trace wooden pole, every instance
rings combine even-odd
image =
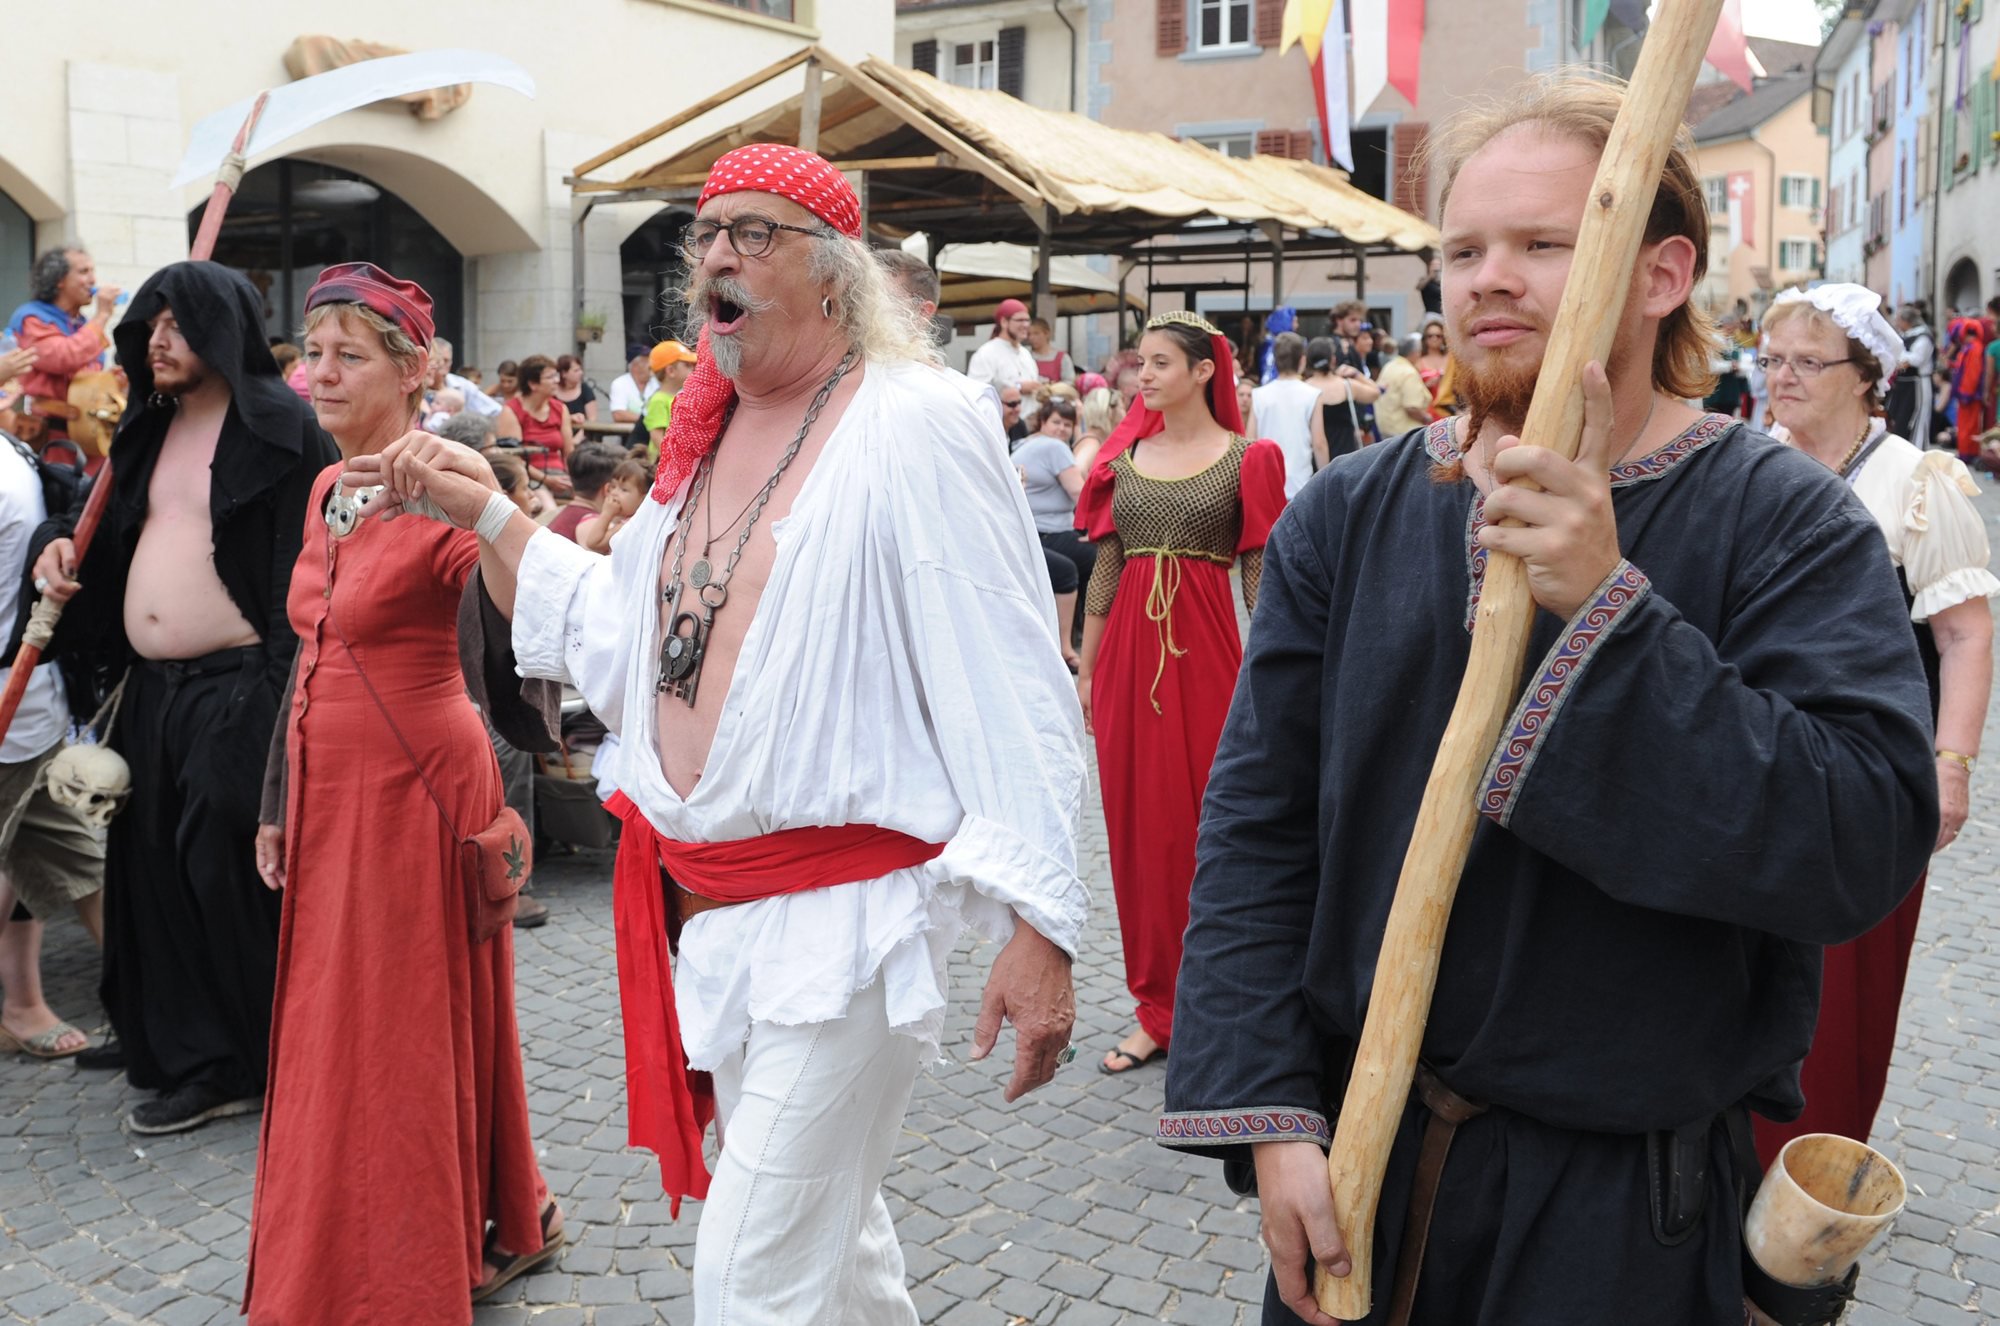
[[[817,152],[821,125],[822,99],[822,66],[816,58],[809,58],[806,62],[797,146],[804,151]]]
[[[1523,562],[1496,552],[1489,556],[1466,674],[1428,781],[1385,930],[1362,1035],[1329,1157],[1335,1216],[1352,1258],[1351,1274],[1334,1278],[1315,1267],[1315,1293],[1321,1310],[1345,1322],[1366,1317],[1371,1307],[1375,1223],[1384,1171],[1411,1089],[1452,904],[1477,822],[1477,789],[1516,694],[1534,609]],[[1582,430],[1581,382],[1586,363],[1607,361],[1657,186],[1724,0],[1662,0],[1598,169],[1522,439],[1574,457]]]

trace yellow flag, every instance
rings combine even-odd
[[[1288,51],[1294,43],[1303,44],[1309,61],[1318,61],[1323,35],[1329,23],[1333,7],[1333,0],[1286,0],[1282,18],[1280,53]]]

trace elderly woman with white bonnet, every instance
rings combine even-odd
[[[1989,547],[1982,517],[1970,499],[1980,491],[1962,462],[1947,453],[1922,449],[1888,431],[1882,412],[1883,395],[1902,352],[1902,338],[1879,311],[1880,297],[1856,284],[1830,283],[1780,294],[1765,317],[1760,355],[1777,435],[1842,476],[1879,525],[1903,584],[1933,700],[1941,821],[1937,849],[1951,845],[1968,815],[1970,781],[1986,716],[1992,673],[1990,598],[2000,587],[1989,567]],[[1785,1139],[1807,1132],[1832,1132],[1865,1140],[1883,1093],[1902,987],[1924,890],[1920,879],[1896,912],[1866,936],[1826,951],[1820,1023],[1803,1071],[1806,1113],[1792,1124],[1775,1126],[1759,1117],[1758,1145],[1768,1158]]]

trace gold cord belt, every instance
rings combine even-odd
[[[1163,676],[1168,654],[1181,658],[1188,652],[1174,641],[1171,620],[1172,607],[1182,581],[1181,559],[1202,559],[1227,568],[1233,562],[1231,558],[1207,550],[1160,548],[1135,548],[1126,550],[1126,558],[1150,556],[1154,559],[1154,578],[1145,603],[1145,615],[1156,624],[1161,649],[1148,698],[1157,715],[1163,712],[1157,698],[1157,687]]]

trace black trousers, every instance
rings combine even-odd
[[[1645,1137],[1568,1130],[1496,1108],[1458,1128],[1442,1175],[1411,1321],[1414,1326],[1735,1326],[1743,1322],[1740,1219],[1735,1192],[1735,1157],[1724,1122],[1693,1130],[1688,1142],[1707,1162],[1707,1190],[1697,1218],[1657,1233],[1651,1208],[1653,1168]],[[1376,1225],[1372,1311],[1364,1323],[1377,1326],[1386,1319],[1426,1110],[1414,1101],[1404,1116],[1386,1173]],[[1274,1281],[1267,1281],[1263,1326],[1296,1326],[1301,1320],[1278,1299]],[[1700,1165],[1682,1164],[1683,1177]]]
[[[1078,587],[1087,587],[1093,570],[1097,554],[1095,544],[1083,538],[1080,532],[1072,530],[1059,532],[1042,532],[1039,536],[1046,553],[1060,556],[1066,559],[1075,567]],[[1075,621],[1058,623],[1065,632],[1073,632],[1080,629],[1083,606],[1081,597],[1076,608]]]
[[[125,1049],[128,1080],[136,1087],[165,1090],[200,1081],[252,1095],[266,1082],[281,900],[256,874],[254,848],[264,765],[279,706],[261,645],[175,662],[138,661],[131,672],[112,742],[133,768],[132,799],[110,827],[107,846],[102,1000]]]

